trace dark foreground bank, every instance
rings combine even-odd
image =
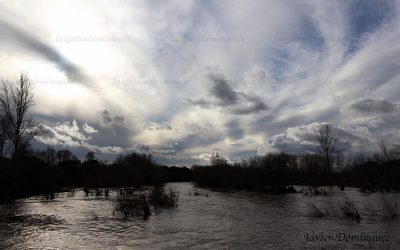
[[[96,160],[90,160],[82,162],[78,160],[66,160],[53,165],[32,156],[15,159],[0,159],[0,200],[7,200],[14,197],[25,196],[42,193],[53,193],[65,187],[77,188],[128,187],[140,187],[144,185],[161,186],[166,182],[171,181],[191,181],[192,173],[190,169],[186,168],[159,166],[152,161],[149,155],[133,153],[128,155],[120,157],[112,164],[108,164],[102,163]]]

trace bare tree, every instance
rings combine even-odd
[[[0,115],[0,158],[3,158],[5,155],[6,147],[9,137],[8,139],[9,129],[9,125],[8,121],[5,117],[4,115]]]
[[[46,150],[40,151],[37,153],[39,158],[43,161],[50,165],[50,166],[54,166],[56,163],[56,151],[52,148],[48,147]]]
[[[213,153],[210,158],[211,165],[214,166],[226,166],[228,163],[227,159],[220,154],[218,153]]]
[[[391,158],[395,160],[396,160],[400,159],[400,144],[397,144],[393,145],[390,151]]]
[[[30,141],[39,133],[39,127],[37,123],[28,116],[28,111],[34,105],[32,91],[33,86],[32,83],[26,75],[21,74],[19,81],[1,81],[0,94],[0,107],[1,111],[9,125],[8,135],[13,148],[13,157],[17,157],[21,155],[28,146]]]
[[[319,135],[317,136],[317,140],[319,144],[319,147],[320,153],[324,156],[326,163],[327,168],[330,172],[332,169],[332,158],[331,154],[335,152],[336,142],[337,144],[337,139],[335,136],[331,126],[327,124],[326,125],[322,125],[319,129]]]
[[[56,152],[56,158],[58,162],[59,163],[71,160],[75,160],[73,159],[76,158],[69,150],[65,149],[61,149]]]
[[[338,151],[337,153],[336,151],[335,158],[335,163],[338,169],[339,170],[343,170],[345,166],[345,162],[346,160],[344,155],[342,151]]]
[[[363,146],[361,146],[357,164],[361,164],[360,165],[365,163],[366,162],[370,160],[369,157],[370,159],[370,157],[367,152],[365,147]]]
[[[312,174],[319,173],[326,171],[326,168],[324,168],[324,157],[318,154],[306,154],[300,159],[300,163],[299,164],[301,169],[307,172]]]
[[[383,139],[381,139],[378,144],[380,149],[381,149],[383,155],[386,159],[387,161],[391,160],[391,159],[388,147],[386,143]]]

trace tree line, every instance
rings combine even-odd
[[[378,150],[368,154],[363,147],[357,157],[346,159],[342,151],[336,147],[339,139],[336,135],[331,125],[325,124],[320,126],[315,140],[318,145],[315,153],[298,156],[282,152],[269,153],[265,155],[256,155],[240,162],[231,163],[219,153],[213,153],[210,158],[210,166],[196,166],[192,167],[194,180],[198,185],[227,189],[244,189],[274,192],[292,192],[293,188],[286,188],[290,185],[309,185],[313,186],[326,185],[334,185],[343,186],[348,185],[361,187],[367,190],[400,190],[400,145],[396,144],[389,146],[385,140],[380,140],[377,146]]]

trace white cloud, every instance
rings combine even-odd
[[[88,136],[85,136],[85,133],[94,133],[95,129],[89,126],[86,121],[81,127],[77,123],[74,119],[72,123],[67,122],[61,123],[57,123],[53,126],[44,124],[40,124],[42,131],[42,133],[34,139],[38,142],[41,143],[58,148],[68,148],[74,151],[78,150],[93,151],[97,153],[104,154],[111,154],[113,155],[122,153],[126,150],[121,147],[115,146],[98,146],[91,143],[92,137]]]
[[[99,131],[95,129],[88,124],[88,122],[85,122],[83,125],[83,130],[87,133],[89,134],[96,133]]]

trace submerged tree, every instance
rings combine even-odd
[[[8,81],[2,80],[0,90],[0,108],[1,112],[9,126],[7,134],[13,148],[13,157],[19,157],[28,147],[29,143],[39,132],[39,125],[32,119],[28,115],[29,109],[34,105],[32,92],[33,84],[25,74],[21,74],[19,81]]]
[[[332,155],[335,151],[336,143],[337,143],[337,139],[333,131],[331,126],[327,124],[323,125],[319,128],[319,133],[317,137],[317,139],[319,146],[320,153],[324,156],[326,164],[327,169],[330,171],[332,170],[332,164],[333,160]]]

